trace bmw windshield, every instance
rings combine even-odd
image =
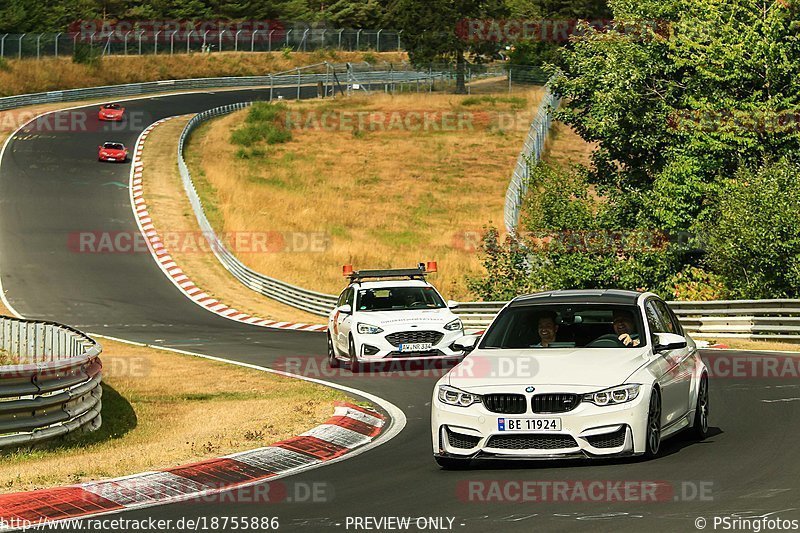
[[[640,314],[635,306],[581,305],[563,304],[565,305],[534,305],[509,308],[502,312],[488,331],[480,347],[486,349],[609,348],[638,347],[647,345]]]

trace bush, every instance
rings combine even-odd
[[[7,59],[0,57],[0,71],[8,72],[11,70],[11,66]]]
[[[82,64],[95,67],[101,63],[102,57],[102,51],[98,48],[86,43],[77,42],[76,41],[72,59],[75,64]]]
[[[485,300],[505,299],[526,292],[561,289],[610,289],[649,290],[668,298],[672,297],[671,283],[675,273],[681,269],[685,256],[683,247],[670,241],[662,232],[645,227],[625,227],[612,205],[589,187],[583,172],[553,169],[543,164],[532,169],[530,193],[525,203],[525,215],[521,224],[521,234],[515,238],[507,238],[502,244],[498,231],[490,228],[483,240],[484,266],[488,274],[482,278],[469,280],[470,289]]]
[[[707,252],[709,265],[721,276],[730,297],[750,299],[800,298],[800,173],[797,169],[797,161],[782,158],[778,163],[764,165],[757,170],[741,170],[734,179],[726,180],[719,189],[716,205],[704,220],[702,235]]]
[[[677,273],[672,279],[672,295],[674,299],[684,301],[706,301],[723,299],[728,295],[723,281],[721,277],[715,274],[698,267],[687,267],[684,271]]]
[[[270,145],[286,143],[292,139],[292,132],[286,127],[285,118],[286,107],[284,104],[256,103],[250,108],[242,126],[233,131],[230,139],[232,144],[250,148],[262,142]],[[241,159],[246,152],[240,150],[237,154]]]

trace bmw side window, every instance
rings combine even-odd
[[[681,334],[680,327],[674,322],[673,317],[665,303],[659,300],[655,300],[654,303],[657,311],[666,330],[665,333]]]
[[[655,333],[668,333],[668,332],[661,319],[654,305],[653,300],[646,302],[645,312],[651,334],[651,338]]]

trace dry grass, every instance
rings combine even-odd
[[[735,339],[728,339],[727,338],[714,341],[709,341],[713,344],[722,344],[728,346],[730,349],[752,351],[783,351],[800,352],[800,344],[796,344],[780,342],[774,342],[757,340]]]
[[[145,171],[143,175],[144,192],[151,216],[157,229],[162,235],[197,234],[200,230],[183,187],[176,163],[177,140],[189,117],[180,117],[160,125],[149,135],[142,154]],[[261,296],[240,283],[227,272],[211,252],[183,250],[179,247],[170,247],[171,255],[192,281],[213,297],[251,315],[278,320],[317,324],[323,322],[324,318],[311,315]]]
[[[155,349],[143,348],[106,340],[102,357],[104,365],[103,425],[99,431],[29,451],[3,454],[0,463],[0,492],[13,492],[114,477],[140,472],[160,469],[264,446],[298,434],[326,420],[332,413],[332,402],[345,399],[343,394],[328,388],[252,370]]]
[[[7,68],[0,69],[0,96],[98,86],[161,80],[206,77],[263,75],[322,62],[362,62],[366,54],[362,52],[323,51],[310,52],[292,52],[287,59],[282,52],[262,53],[229,53],[127,56],[117,56],[101,59],[98,65],[94,66],[73,63],[71,58],[46,58],[38,61],[34,59],[7,60]],[[378,60],[397,63],[407,59],[406,53],[369,53]]]
[[[579,164],[587,167],[591,167],[591,153],[599,146],[595,143],[589,143],[585,141],[570,127],[560,122],[555,122],[551,130],[543,159],[545,162],[560,166],[568,166]]]
[[[295,112],[359,111],[391,113],[416,111],[466,113],[472,127],[462,126],[443,131],[411,131],[404,129],[354,132],[353,128],[295,130],[293,139],[286,144],[263,147],[264,155],[241,159],[230,141],[232,131],[244,120],[247,110],[218,120],[197,132],[190,145],[188,163],[199,180],[205,201],[213,206],[212,221],[222,231],[322,232],[331,240],[325,252],[309,253],[238,254],[243,261],[256,270],[313,289],[336,294],[342,287],[341,264],[353,264],[360,269],[411,266],[422,260],[438,260],[440,272],[431,279],[449,298],[469,298],[464,276],[480,274],[482,268],[472,243],[485,224],[502,225],[504,196],[512,170],[542,91],[530,89],[509,99],[506,93],[493,98],[436,94],[381,95],[326,101],[288,103]],[[511,129],[497,129],[496,120],[498,112],[517,118]]]
[[[6,351],[7,350],[0,349],[0,366],[9,365],[17,365],[21,363],[21,359],[17,356],[15,356]]]

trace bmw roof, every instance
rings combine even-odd
[[[559,290],[520,296],[516,298],[512,301],[511,306],[519,306],[541,304],[566,304],[601,303],[623,305],[636,305],[639,299],[644,293],[635,291],[608,289],[603,290],[593,289],[585,290]]]

